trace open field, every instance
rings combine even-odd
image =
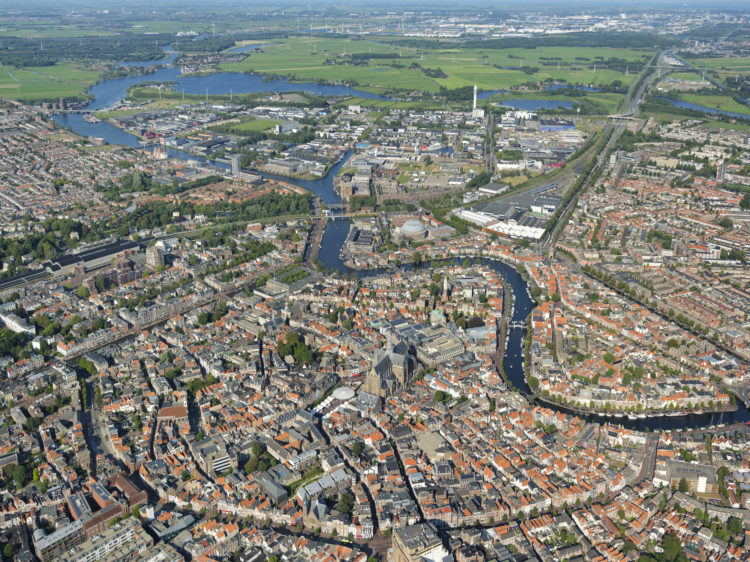
[[[613,93],[607,93],[593,92],[580,96],[575,96],[555,95],[551,93],[543,92],[533,92],[521,91],[507,94],[497,94],[490,97],[491,102],[501,105],[504,100],[540,100],[560,102],[569,101],[576,107],[581,107],[584,114],[592,114],[609,115],[617,112],[618,106],[622,99],[622,95]]]
[[[737,120],[734,122],[729,122],[710,120],[705,120],[703,125],[710,127],[724,130],[741,131],[746,133],[750,133],[750,124],[746,121],[741,120]]]
[[[226,20],[222,21],[220,19],[215,22],[209,21],[197,21],[163,20],[155,19],[153,20],[140,20],[128,21],[125,31],[133,33],[174,33],[183,32],[210,33],[222,33],[229,30],[231,27],[235,27],[233,23],[230,25]]]
[[[61,97],[75,97],[83,94],[84,90],[97,81],[100,75],[99,71],[88,69],[72,63],[62,63],[51,66],[33,67],[18,69],[0,65],[0,97],[31,100],[55,99]]]
[[[265,131],[271,129],[282,122],[278,120],[260,119],[254,119],[256,120],[247,121],[240,123],[234,123],[228,124],[236,131],[246,132],[257,131]]]
[[[745,73],[750,72],[750,57],[728,57],[726,58],[712,58],[690,59],[688,62],[697,68],[702,69],[720,71],[726,71],[733,74],[734,72]]]
[[[693,71],[686,71],[682,72],[672,72],[657,83],[657,87],[670,88],[672,83],[679,81],[683,81],[692,82],[692,81],[699,82],[704,81],[701,75]]]
[[[49,22],[31,22],[29,23],[0,23],[0,36],[12,36],[26,38],[50,38],[54,37],[65,38],[99,36],[111,36],[117,34],[113,31],[107,31],[98,26],[58,25],[50,25]]]
[[[469,100],[462,102],[454,102],[448,105],[434,102],[412,101],[403,101],[381,100],[357,97],[353,97],[344,101],[340,102],[337,106],[359,105],[366,108],[384,113],[391,109],[433,110],[445,110],[449,108],[461,108],[466,109],[471,102]]]
[[[690,94],[686,93],[679,96],[681,100],[697,105],[714,109],[718,109],[735,113],[746,115],[750,115],[750,107],[736,101],[728,95],[723,95],[719,94],[713,95],[708,95]]]
[[[483,90],[500,90],[547,79],[564,80],[573,83],[600,85],[610,84],[617,79],[626,84],[635,79],[635,73],[625,73],[602,67],[601,59],[597,62],[597,56],[605,59],[616,58],[631,62],[642,61],[650,56],[649,52],[626,49],[550,47],[531,49],[420,49],[413,47],[400,47],[379,42],[348,39],[308,37],[291,37],[271,40],[275,44],[264,47],[262,52],[253,53],[242,62],[223,64],[221,70],[287,76],[299,81],[321,80],[353,84],[374,91],[393,89],[412,89],[435,93],[442,87],[451,89],[476,85]],[[357,64],[353,64],[352,54],[360,56]]]

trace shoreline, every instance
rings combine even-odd
[[[654,412],[646,412],[628,413],[619,411],[603,412],[599,410],[593,410],[575,407],[559,403],[539,395],[533,394],[533,398],[537,401],[555,409],[561,409],[574,415],[591,416],[595,416],[598,418],[611,418],[615,421],[620,420],[624,420],[635,421],[631,418],[635,416],[637,420],[662,419],[676,417],[684,417],[692,415],[708,415],[721,414],[731,412],[735,412],[740,408],[735,404],[729,404],[727,408],[701,408],[699,413],[692,410],[681,410]]]
[[[741,408],[737,402],[740,398],[730,391],[726,391],[735,396],[735,402],[712,408],[697,408],[700,413],[696,412],[695,409],[680,409],[655,412],[650,411],[630,412],[613,411],[609,412],[579,408],[559,403],[532,392],[527,393],[520,389],[514,389],[530,401],[534,401],[546,407],[574,415],[596,417],[596,423],[602,424],[610,421],[617,424],[632,422],[644,422],[650,420],[666,420],[670,418],[684,418],[695,415],[699,416],[723,414],[736,412]],[[464,254],[459,256],[451,256],[447,258],[437,258],[430,260],[426,255],[423,261],[444,261],[466,259],[484,259],[500,263],[512,268],[523,278],[522,274],[512,262],[489,256],[481,256]],[[511,390],[512,381],[505,374],[498,369],[498,373]],[[366,271],[373,268],[364,266],[362,267],[350,268],[356,271]],[[719,424],[705,424],[702,429],[709,429]],[[524,380],[528,386],[528,374],[524,366]],[[693,431],[696,429],[686,427],[676,431]],[[351,263],[345,263],[349,267]],[[502,345],[498,342],[498,348]],[[501,342],[504,347],[505,342]]]

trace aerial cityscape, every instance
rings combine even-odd
[[[307,4],[251,1],[87,3],[7,0],[0,11],[0,554],[2,561],[463,562],[665,562],[750,561],[750,7],[742,3],[663,2],[399,3]]]

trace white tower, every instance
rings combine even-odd
[[[475,83],[473,94],[473,100],[472,117],[481,119],[484,118],[484,109],[481,108],[477,109],[477,97],[478,89]]]

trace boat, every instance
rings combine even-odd
[[[639,417],[634,414],[628,414],[628,419],[634,421],[638,419],[638,418]]]

